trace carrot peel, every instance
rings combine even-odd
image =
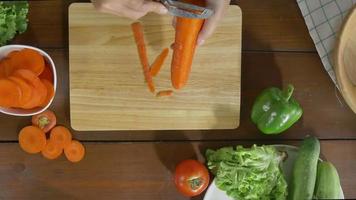
[[[136,23],[131,24],[131,27],[133,32],[137,47],[141,64],[143,69],[144,76],[148,86],[149,90],[153,93],[155,92],[155,88],[149,68],[149,64],[147,56],[147,53],[145,45],[143,30],[142,24],[138,22],[134,22]]]
[[[162,66],[163,66],[164,60],[165,62],[167,55],[168,57],[169,49],[167,48],[165,48],[157,57],[153,63],[150,68],[150,72],[152,76],[156,76],[159,72]]]
[[[160,91],[156,94],[156,98],[157,97],[172,96],[173,94],[173,90],[162,90],[164,91]]]

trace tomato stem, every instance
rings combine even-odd
[[[50,123],[50,121],[47,117],[43,116],[39,118],[38,123],[39,128],[42,129]]]
[[[202,179],[198,177],[199,178],[193,178],[189,180],[189,182],[191,189],[195,190],[200,189],[198,188],[202,185],[203,181]]]

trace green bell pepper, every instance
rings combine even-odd
[[[290,128],[293,124],[299,120],[303,113],[302,109],[296,100],[292,96],[294,89],[293,85],[288,85],[287,89],[283,91],[278,88],[273,87],[265,89],[256,99],[253,106],[251,116],[252,121],[256,124],[259,130],[266,134],[277,134],[282,132]]]

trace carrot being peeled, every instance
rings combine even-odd
[[[167,48],[165,48],[157,57],[153,63],[150,68],[150,72],[152,76],[156,76],[159,72],[162,66],[163,66],[164,60],[165,62],[167,55],[168,57],[169,49]]]
[[[176,25],[175,30],[176,28],[175,40],[173,50],[173,57],[171,67],[171,80],[172,84],[175,89],[179,89],[183,87],[187,82],[190,73],[196,46],[197,38],[204,22],[204,19],[197,19],[189,18],[177,17]],[[205,0],[184,0],[183,2],[187,3],[191,3],[200,6],[205,6]]]
[[[148,60],[147,53],[144,40],[143,28],[141,24],[142,23],[136,22],[132,24],[131,23],[131,27],[133,32],[137,47],[141,64],[143,68],[143,72],[144,74],[145,80],[147,83],[149,90],[153,93],[155,92],[155,88],[149,68],[149,64]]]

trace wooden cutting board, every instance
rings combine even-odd
[[[239,124],[240,108],[241,40],[241,27],[242,19],[240,7],[230,6],[227,14],[213,35],[204,46],[198,48],[194,60],[189,82],[183,89],[174,92],[174,96],[158,98],[148,91],[143,75],[142,70],[130,25],[133,21],[128,19],[97,12],[90,3],[73,3],[69,9],[69,53],[70,75],[70,111],[72,128],[82,131],[99,130],[171,130],[194,129],[230,129],[237,128]],[[172,17],[168,15],[162,16],[151,13],[140,20],[144,26],[149,61],[152,62],[162,49],[171,45],[174,41],[175,32],[171,24]],[[160,73],[154,79],[157,91],[172,88],[170,80],[170,66],[172,50],[169,55]]]

